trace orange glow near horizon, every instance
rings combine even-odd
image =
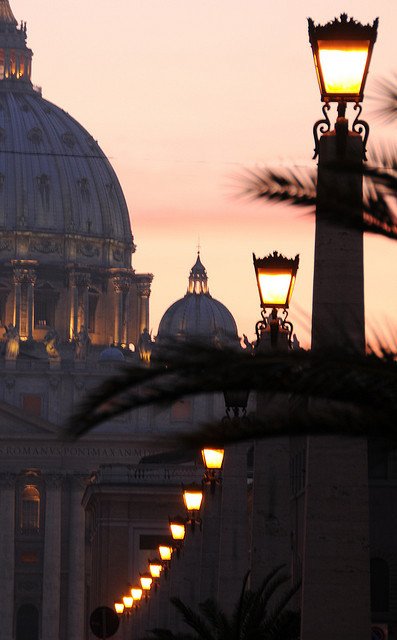
[[[344,94],[359,94],[360,92],[367,59],[369,46],[369,41],[358,42],[353,47],[348,43],[332,47],[328,41],[319,41],[319,58],[326,92],[337,95]]]

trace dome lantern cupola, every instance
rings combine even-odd
[[[185,296],[172,304],[164,314],[160,322],[156,342],[161,344],[162,341],[167,342],[171,340],[198,340],[208,344],[225,345],[239,345],[236,323],[230,311],[220,302],[212,297],[209,291],[207,273],[198,253],[196,262],[190,271],[188,288]]]
[[[196,262],[192,268],[190,272],[188,289],[187,293],[195,294],[199,295],[209,293],[208,286],[208,279],[207,275],[206,270],[200,259],[200,252],[198,252]]]
[[[14,89],[31,89],[31,69],[32,51],[26,46],[26,23],[21,23],[19,27],[17,22],[10,7],[9,0],[0,0],[0,89],[5,90],[9,90],[11,82]]]

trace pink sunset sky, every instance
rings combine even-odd
[[[118,175],[129,206],[137,250],[132,264],[137,271],[154,273],[151,303],[151,327],[155,336],[164,309],[186,293],[188,272],[194,261],[199,240],[212,295],[227,305],[236,319],[240,333],[254,337],[254,325],[260,314],[251,254],[264,255],[276,249],[291,257],[299,252],[301,260],[290,316],[305,347],[309,342],[313,266],[314,218],[299,210],[236,198],[234,176],[242,174],[247,167],[285,164],[312,165],[312,125],[323,114],[307,34],[307,16],[322,24],[344,11],[365,23],[379,16],[380,22],[366,93],[370,95],[373,78],[390,74],[395,68],[397,13],[395,0],[298,1],[244,0],[10,0],[15,16],[28,22],[28,45],[34,50],[33,82],[43,87],[43,96],[71,113],[97,140],[110,159]],[[365,247],[366,307],[368,328],[390,336],[397,311],[397,281],[396,276],[397,242],[367,237]],[[370,143],[393,140],[393,127],[382,126],[373,116],[374,102],[366,99],[363,115],[371,125]]]

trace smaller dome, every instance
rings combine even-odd
[[[161,319],[157,337],[157,341],[175,339],[190,340],[202,340],[206,342],[218,344],[238,344],[239,342],[235,320],[229,310],[220,302],[209,294],[207,273],[198,253],[196,262],[190,272],[188,288],[185,296],[170,306]]]
[[[104,349],[100,354],[98,358],[99,362],[121,362],[125,360],[124,354],[116,347],[111,346]]]

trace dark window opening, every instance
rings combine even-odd
[[[164,535],[158,534],[144,534],[140,536],[140,550],[157,550],[160,545],[167,544],[172,546],[173,541],[171,536]]]
[[[55,326],[55,313],[57,300],[57,296],[56,294],[50,285],[44,285],[41,287],[36,289],[35,294],[34,315],[35,313],[35,328],[46,328]]]
[[[22,394],[22,406],[23,410],[33,415],[37,416],[41,416],[42,412],[42,399],[41,395],[35,394]]]

